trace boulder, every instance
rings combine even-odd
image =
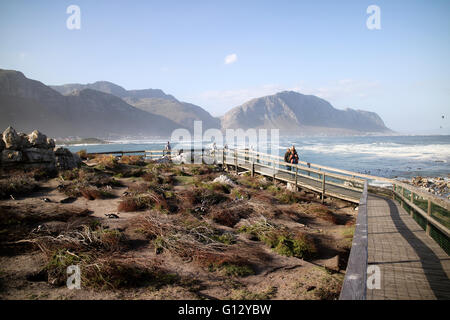
[[[35,130],[30,134],[28,135],[28,139],[32,147],[39,148],[48,148],[47,139],[46,135],[43,134],[37,130]]]
[[[55,163],[56,159],[53,150],[49,149],[35,148],[28,148],[23,150],[24,160],[25,158],[28,162],[35,163],[43,162],[50,163]]]
[[[55,147],[55,140],[51,138],[47,138],[47,145],[49,149],[54,149]]]
[[[8,127],[3,133],[3,140],[5,144],[6,149],[15,150],[20,150],[22,145],[20,136],[17,133],[14,128],[10,127]]]
[[[20,138],[21,149],[31,148],[32,146],[28,139],[28,135],[24,133],[18,133],[18,134]]]
[[[78,155],[74,154],[67,149],[62,147],[59,147],[55,148],[54,152],[56,159],[56,166],[58,169],[65,170],[70,170],[79,167],[81,164],[81,160]]]
[[[286,188],[289,191],[293,192],[297,192],[298,190],[298,189],[295,184],[296,183],[292,183],[288,182]]]
[[[1,156],[1,163],[4,164],[13,164],[22,162],[23,158],[22,152],[17,150],[8,150],[6,149],[2,151]]]
[[[231,186],[235,186],[235,184],[228,176],[224,175],[220,175],[220,176],[214,179],[213,182],[214,183],[218,183],[225,184]]]
[[[3,135],[4,134],[0,133],[0,152],[4,150],[2,149],[5,149],[5,142],[3,140]]]

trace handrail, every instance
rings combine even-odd
[[[441,232],[448,238],[450,238],[450,230],[434,218],[432,216],[432,204],[438,205],[449,212],[449,203],[442,199],[437,198],[423,192],[419,189],[415,187],[402,183],[395,183],[393,193],[399,197],[400,196],[402,207],[404,203],[415,211],[420,214],[420,216],[426,220],[426,225],[425,229],[427,234],[430,235],[431,227],[433,227],[437,229]],[[417,195],[423,198],[427,201],[427,211],[420,207],[414,203],[415,196],[413,195]],[[406,197],[404,193],[405,190],[409,191],[410,193],[409,197]],[[397,186],[401,186],[401,192],[397,192]]]
[[[368,185],[367,180],[364,185],[364,189],[360,200],[354,235],[350,254],[343,284],[339,299],[342,300],[366,300],[367,277],[368,255],[368,228],[367,219]]]

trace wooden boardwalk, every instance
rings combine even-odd
[[[450,299],[450,258],[445,252],[417,223],[399,204],[393,200],[380,197],[369,194],[367,206],[368,244],[368,266],[375,265],[380,268],[381,282],[380,290],[367,288],[366,299],[370,300],[379,299],[386,300],[416,299],[420,300],[439,299]]]

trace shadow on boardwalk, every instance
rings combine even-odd
[[[400,216],[399,208],[398,207],[394,200],[387,199],[391,216],[397,230],[413,249],[418,256],[429,285],[437,299],[450,299],[450,281],[446,273],[441,264],[441,259],[436,255],[434,251],[429,248],[427,244],[418,237],[409,229]]]

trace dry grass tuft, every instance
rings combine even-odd
[[[213,221],[222,225],[230,227],[234,227],[240,220],[246,218],[253,212],[252,208],[245,204],[239,204],[234,206],[215,210],[211,215]]]
[[[0,179],[0,199],[4,199],[8,198],[12,195],[13,196],[24,196],[29,194],[37,190],[39,186],[35,179],[29,175],[25,174],[17,175],[4,179]]]
[[[326,206],[318,203],[309,203],[307,204],[300,204],[300,210],[305,213],[315,216],[323,220],[328,221],[334,224],[338,224],[338,220],[334,213]]]
[[[123,164],[130,165],[144,166],[146,164],[143,156],[135,155],[128,155],[130,156],[125,155],[123,156],[122,156],[119,162]]]
[[[137,194],[125,197],[118,205],[118,212],[130,212],[152,208],[156,208],[162,210],[168,210],[169,206],[166,200],[160,195],[154,192],[149,192],[141,194]]]

